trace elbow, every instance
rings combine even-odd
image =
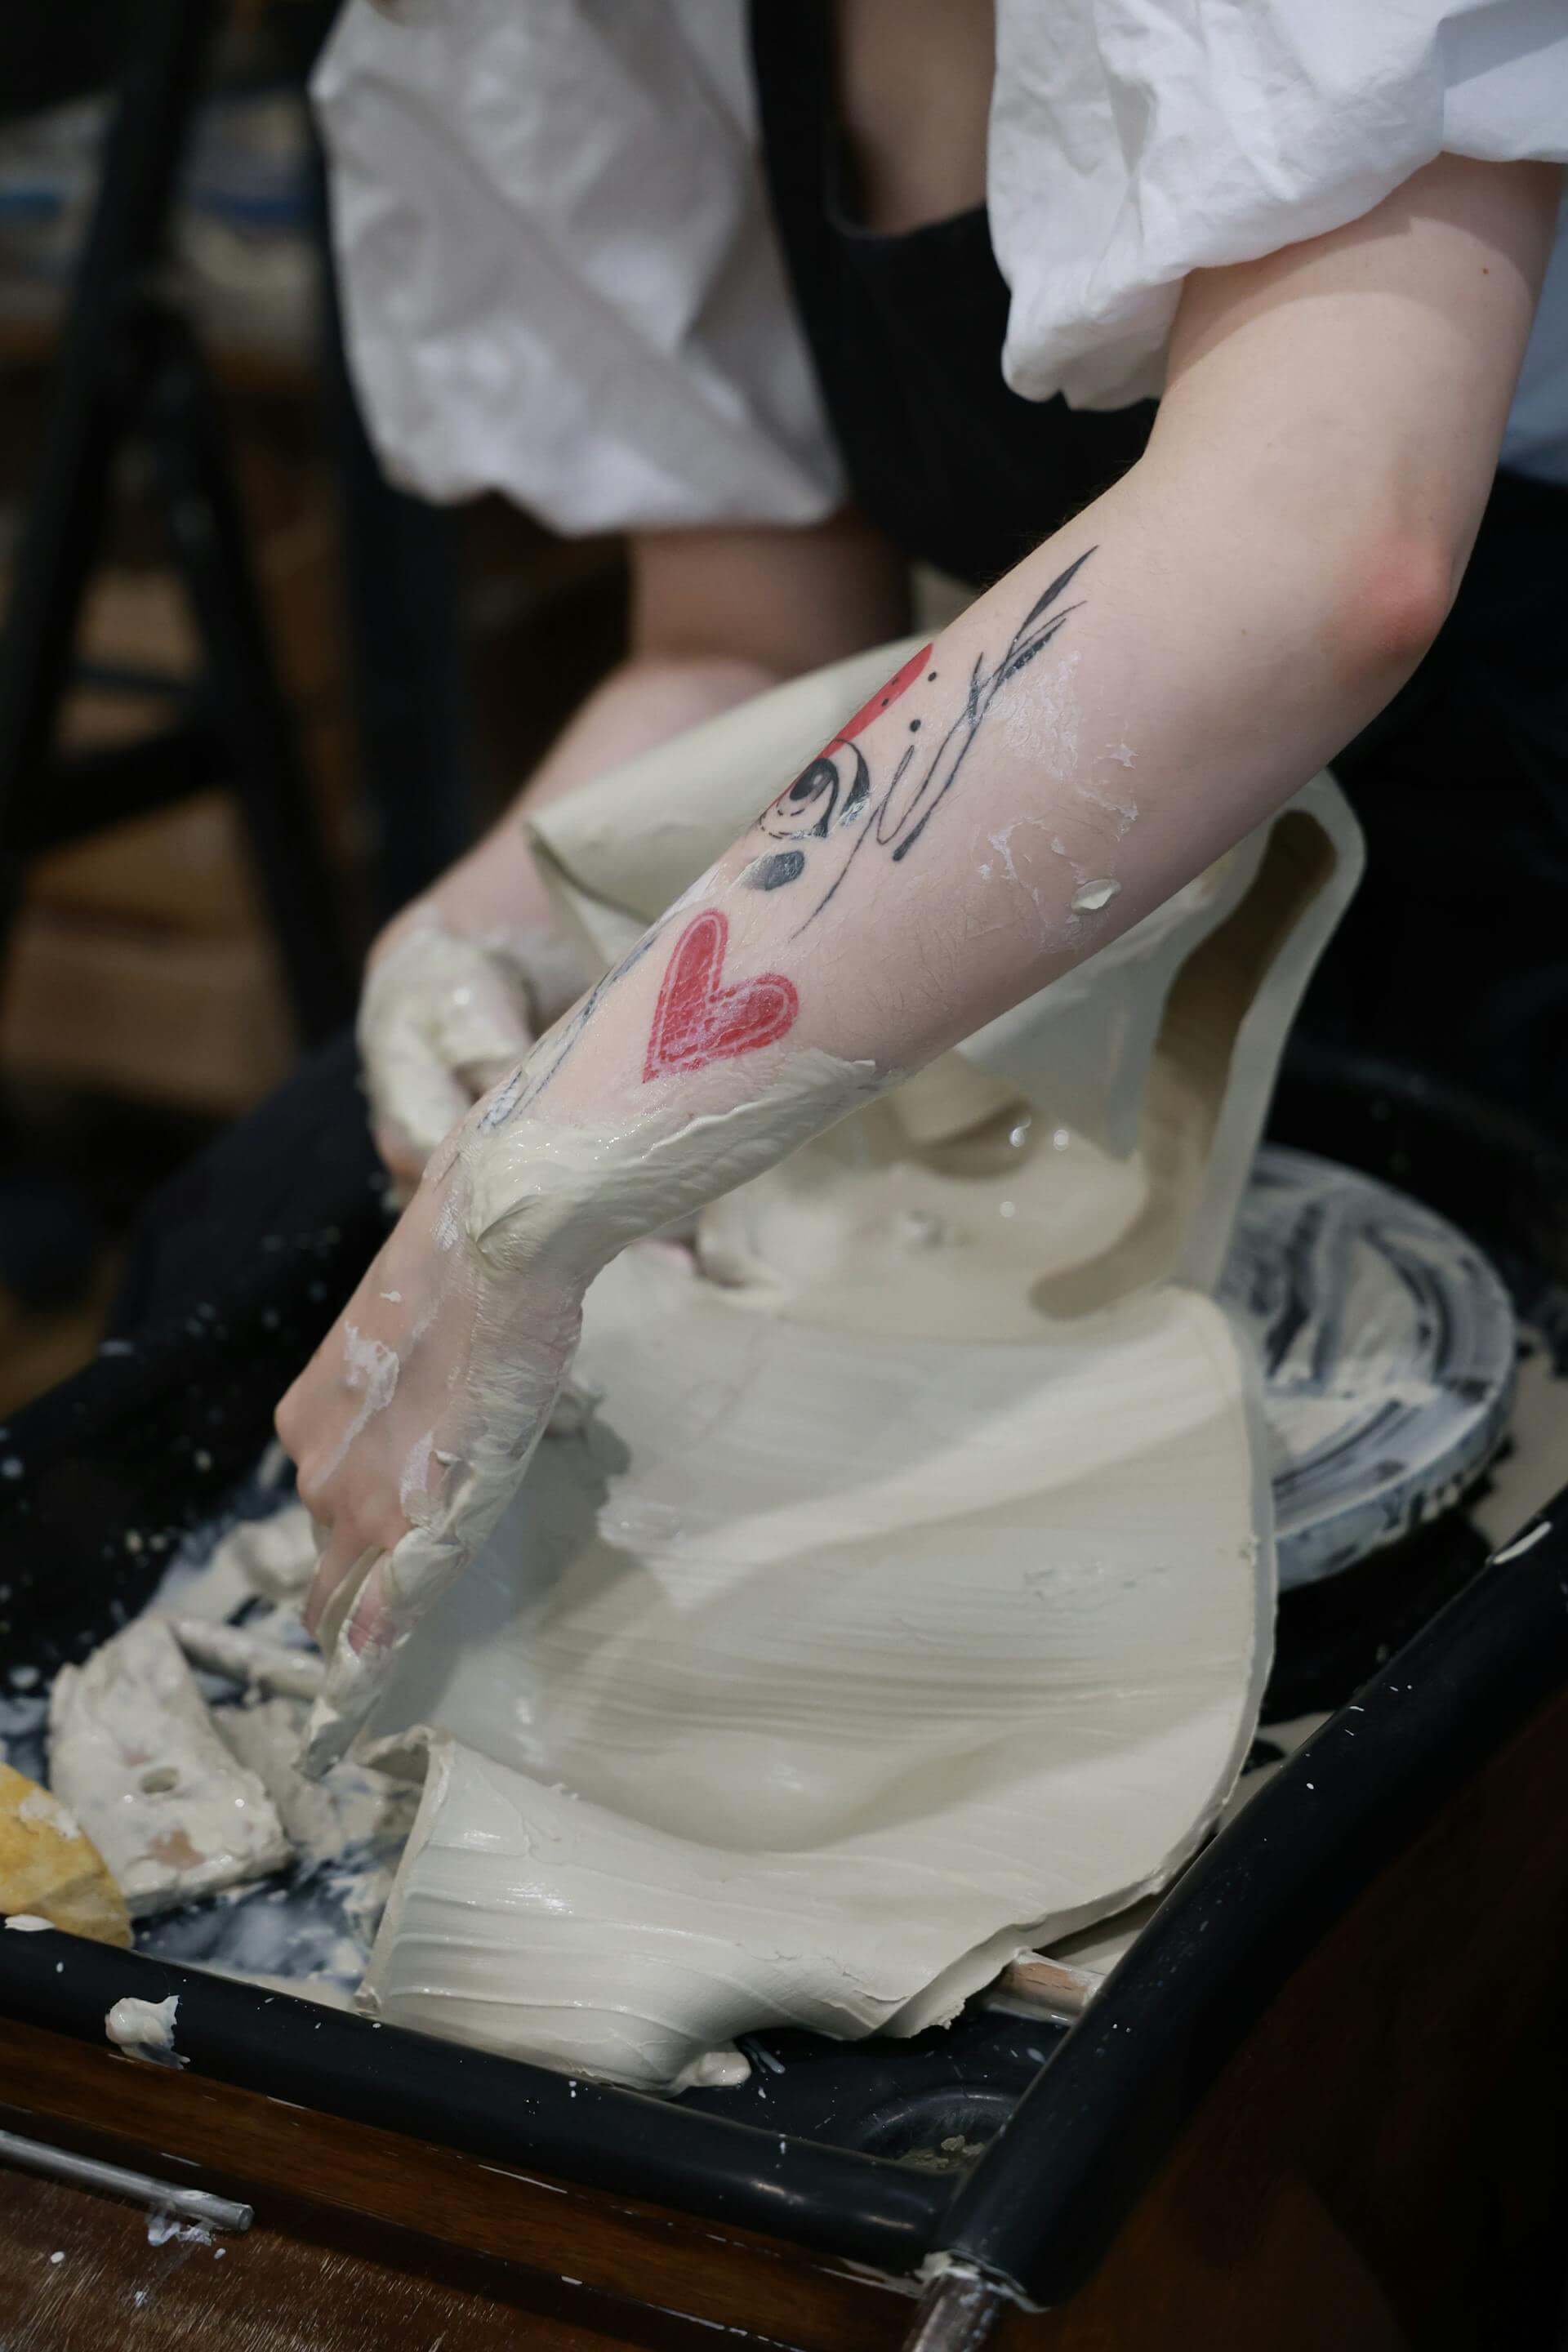
[[[1392,531],[1363,543],[1352,559],[1331,606],[1330,622],[1337,664],[1352,682],[1389,696],[1414,672],[1431,647],[1450,611],[1463,567],[1458,551],[1445,543],[1441,535]]]

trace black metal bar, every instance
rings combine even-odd
[[[1336,1715],[1184,1876],[1084,2019],[1065,2039],[955,2198],[938,2242],[956,2264],[1000,2279],[1035,2305],[1063,2304],[1094,2271],[1186,2116],[1286,1979],[1378,1873],[1477,1768],[1568,1682],[1568,1490],[1358,1693],[1354,1708]]]
[[[194,2187],[109,2163],[0,2128],[0,2166],[33,2172],[104,2195],[118,2196],[154,2208],[164,2207],[184,2218],[221,2229],[243,2231],[251,2227],[255,2214],[250,2205],[225,2200]]]
[[[375,826],[374,896],[378,919],[384,919],[429,886],[471,843],[475,801],[470,717],[458,626],[458,522],[454,515],[399,490],[388,481],[366,432],[347,361],[342,309],[329,226],[330,201],[320,148],[312,157],[312,207],[322,261],[322,371],[339,504],[345,603],[362,786]]]
[[[40,789],[56,712],[64,691],[81,600],[100,530],[113,456],[140,400],[151,355],[133,329],[132,315],[162,252],[163,225],[215,10],[214,0],[143,0],[131,15],[131,35],[89,233],[73,284],[51,383],[47,425],[16,558],[0,655],[0,856],[9,856],[16,808]]]
[[[217,779],[222,745],[208,723],[195,718],[135,741],[84,751],[53,761],[45,769],[43,789],[17,814],[11,844],[18,854],[31,855],[55,847],[211,788]]]
[[[137,665],[79,657],[72,667],[73,682],[77,688],[155,700],[184,698],[193,683],[189,675]]]
[[[341,919],[291,719],[270,655],[264,614],[249,563],[245,524],[230,470],[214,387],[198,341],[180,312],[163,308],[155,320],[158,353],[149,394],[149,426],[174,548],[202,639],[212,719],[225,743],[225,775],[238,797],[301,1033],[312,1044],[329,1034],[351,1010],[353,991],[340,939]]]
[[[41,842],[89,830],[86,815],[69,819],[54,804],[61,774],[49,754],[118,449],[148,407],[174,550],[201,632],[224,757],[209,781],[231,780],[242,807],[301,1033],[310,1042],[327,1034],[352,1005],[352,984],[338,937],[340,919],[287,705],[278,684],[211,383],[197,341],[181,315],[155,290],[167,216],[216,13],[215,0],[144,0],[132,20],[89,230],[67,310],[36,488],[30,498],[0,653],[0,937],[15,904],[17,859]],[[125,772],[135,797],[121,808],[100,797],[100,822],[156,803],[148,751]],[[184,770],[168,779],[169,798],[193,788]]]
[[[89,2041],[100,2039],[105,2012],[121,1996],[179,2000],[174,2045],[194,2074],[458,2149],[490,2162],[646,2199],[903,2273],[919,2264],[942,2205],[942,2184],[900,2164],[725,2120],[677,2103],[590,2083],[299,2000],[53,1931],[0,1937],[0,2011],[15,2021]],[[237,2143],[234,2179],[244,2181],[243,2147]]]

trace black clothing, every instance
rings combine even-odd
[[[1008,291],[993,253],[984,205],[900,235],[874,234],[856,224],[852,167],[836,125],[831,17],[822,0],[756,0],[751,18],[764,167],[791,284],[834,432],[859,508],[906,553],[976,587],[997,578],[1113,481],[1142,453],[1155,410],[1152,401],[1110,413],[1072,413],[1061,399],[1024,400],[1005,384],[998,362],[1008,313]]]

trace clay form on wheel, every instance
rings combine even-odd
[[[1126,937],[914,1080],[703,1213],[693,1244],[639,1243],[590,1290],[574,1381],[592,1410],[546,1443],[485,1557],[412,1638],[374,1727],[427,1766],[422,1803],[376,1948],[367,1995],[389,2019],[647,2088],[722,2078],[735,2033],[782,2021],[840,2035],[912,2032],[948,2016],[1017,1950],[1088,1924],[1165,1882],[1215,1819],[1247,1747],[1268,1665],[1275,1576],[1265,1445],[1247,1349],[1210,1295],[1261,1126],[1281,1042],[1311,965],[1356,880],[1359,841],[1326,778]],[[690,884],[789,772],[909,649],[892,646],[768,696],[543,812],[540,839],[564,907],[605,954]]]

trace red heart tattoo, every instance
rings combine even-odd
[[[795,986],[782,974],[766,973],[728,988],[719,985],[729,932],[725,915],[710,910],[695,917],[681,935],[666,972],[655,1013],[645,1066],[645,1081],[677,1070],[694,1070],[717,1058],[737,1055],[775,1042],[794,1025],[799,1008]]]

